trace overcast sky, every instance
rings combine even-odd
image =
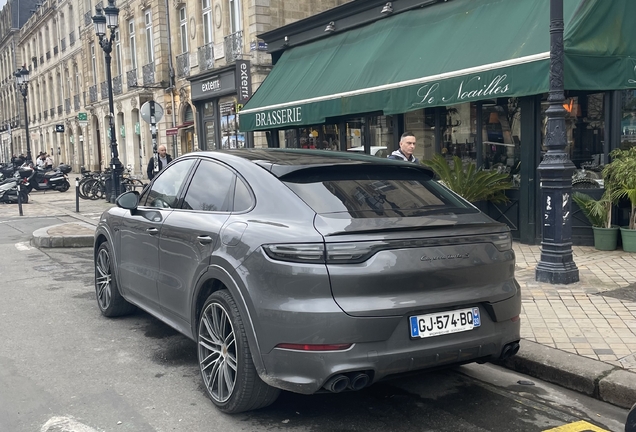
[[[6,0],[0,0],[0,9],[6,4]]]

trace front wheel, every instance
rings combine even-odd
[[[199,366],[207,393],[217,407],[225,413],[236,413],[261,408],[269,405],[277,399],[280,390],[267,385],[259,377],[254,366],[243,323],[236,304],[227,290],[221,290],[210,295],[204,305],[198,324],[198,352]]]
[[[20,192],[21,202],[23,204],[28,204],[29,200],[29,193],[25,189],[21,188]]]
[[[114,317],[129,314],[135,311],[136,307],[125,300],[120,293],[113,272],[112,254],[108,243],[104,242],[99,247],[94,261],[95,269],[95,287],[98,306],[102,314],[107,317]]]

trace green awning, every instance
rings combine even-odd
[[[373,112],[388,114],[402,113],[427,107],[450,105],[477,100],[547,93],[549,86],[549,4],[547,0],[453,0],[387,17],[368,25],[328,37],[285,51],[269,75],[240,113],[240,129],[244,131],[273,129],[324,123],[330,117]],[[635,70],[608,71],[600,70],[587,55],[592,51],[603,57],[613,57],[602,63],[614,67],[636,61],[636,49],[629,47],[603,55],[602,50],[615,45],[636,44],[636,38],[619,41],[610,39],[634,33],[627,25],[616,28],[604,21],[611,16],[636,16],[622,13],[628,8],[634,10],[634,0],[563,0],[566,26],[566,48],[574,54],[566,63],[566,87],[572,89],[600,89],[636,87],[626,76]],[[591,66],[597,75],[589,79],[580,78]],[[590,42],[588,38],[597,38],[601,30],[605,43]],[[600,30],[589,29],[590,22],[601,25]],[[617,3],[624,3],[622,10]]]

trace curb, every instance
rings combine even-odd
[[[89,229],[94,232],[96,226],[83,222],[75,222],[69,223],[55,225],[39,229],[33,232],[32,239],[32,244],[39,248],[69,248],[92,247],[94,242],[94,234],[89,235],[83,234],[78,235],[60,234],[58,235],[49,233],[49,230],[60,227],[71,227],[73,225]]]
[[[630,408],[636,401],[636,373],[599,361],[580,356],[525,340],[520,340],[521,347],[517,355],[499,363],[505,367],[530,376],[570,389],[623,408]]]

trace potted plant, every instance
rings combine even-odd
[[[475,162],[469,162],[465,169],[460,158],[456,156],[453,157],[453,166],[451,166],[443,155],[435,154],[433,158],[422,162],[434,171],[441,183],[471,203],[475,203],[479,201],[490,201],[496,203],[506,202],[508,200],[504,192],[505,190],[510,189],[512,185],[509,174],[492,171],[477,170]]]
[[[606,186],[611,189],[612,200],[617,203],[619,199],[627,198],[630,203],[629,223],[627,227],[620,227],[623,250],[627,252],[636,252],[636,146],[625,150],[621,149],[615,149],[611,153],[612,160],[603,170]]]
[[[611,191],[607,188],[602,197],[597,200],[588,195],[578,192],[574,192],[572,198],[592,225],[594,237],[594,247],[598,250],[608,251],[616,249],[619,229],[619,227],[611,225],[612,209],[614,204]]]

